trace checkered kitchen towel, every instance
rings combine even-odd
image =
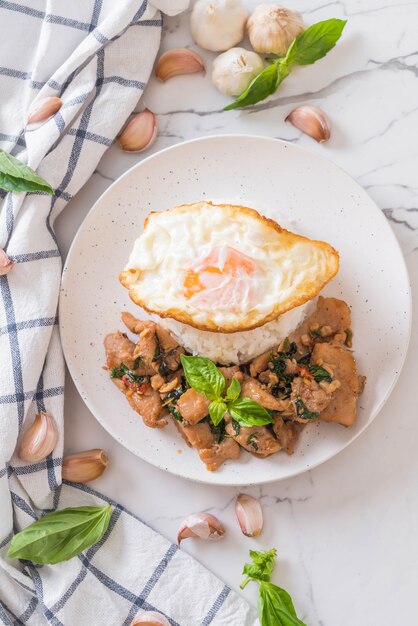
[[[186,7],[188,0],[154,0],[154,6],[143,0],[45,0],[10,1],[0,0],[0,146],[28,163],[57,190],[54,197],[44,194],[2,194],[0,201],[0,244],[15,262],[12,271],[0,280],[0,623],[11,625],[91,626],[96,624],[129,625],[133,617],[142,611],[157,609],[167,616],[172,626],[222,625],[249,626],[255,623],[254,611],[210,573],[113,501],[111,522],[104,538],[77,558],[55,566],[37,566],[7,558],[6,553],[13,532],[24,527],[46,512],[67,506],[101,503],[107,500],[86,486],[61,484],[64,370],[56,319],[61,263],[53,228],[55,217],[86,181],[141,96],[159,46],[161,30],[160,8],[174,14]],[[60,426],[60,444],[44,462],[27,465],[13,455],[18,435],[41,409],[52,413]],[[24,129],[27,112],[35,99],[51,95],[62,97],[63,105],[53,118],[35,130]]]

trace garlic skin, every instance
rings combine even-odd
[[[223,538],[225,531],[223,526],[216,517],[205,513],[197,513],[188,516],[183,522],[179,529],[177,541],[180,544],[183,539],[191,537],[207,540],[219,540]]]
[[[235,509],[236,514],[241,530],[246,537],[256,537],[260,535],[263,527],[263,515],[261,505],[257,499],[247,494],[239,494],[236,500]]]
[[[239,96],[245,91],[251,82],[264,68],[264,63],[260,56],[255,52],[246,50],[237,46],[221,54],[213,60],[212,71],[212,81],[219,91],[229,96]]]
[[[289,122],[294,126],[320,143],[328,141],[331,135],[330,128],[330,123],[328,117],[320,108],[306,105],[307,106],[296,107],[284,120]]]
[[[47,97],[38,100],[30,111],[27,120],[27,124],[32,124],[44,121],[51,117],[53,115],[61,108],[62,104],[62,100],[57,97]]]
[[[175,76],[205,71],[204,61],[195,51],[184,48],[176,48],[167,51],[161,56],[157,62],[155,73],[157,79],[163,82]]]
[[[5,251],[1,248],[0,249],[0,276],[6,275],[12,268],[13,267],[14,263],[8,256]]]
[[[148,108],[140,113],[133,116],[117,138],[116,141],[123,151],[132,152],[142,152],[151,146],[154,142],[157,136],[157,126],[156,117]]]
[[[108,457],[106,451],[99,449],[93,449],[76,454],[67,456],[63,458],[62,471],[62,478],[71,482],[84,483],[94,480],[101,476],[105,470],[108,464]]]
[[[248,14],[240,0],[197,0],[193,8],[190,19],[191,34],[196,43],[204,49],[212,51],[225,51],[239,43],[243,38]]]
[[[153,611],[147,611],[134,619],[130,626],[170,626],[169,621],[165,617],[165,616],[157,612]]]
[[[38,462],[45,459],[54,449],[57,444],[59,435],[56,423],[52,415],[45,412],[41,412],[36,415],[31,426],[23,433],[17,453],[20,459],[27,462]]]
[[[289,10],[276,4],[262,4],[257,6],[247,22],[247,30],[252,47],[258,52],[265,53],[272,53],[284,57],[288,49],[294,38],[304,30],[304,26],[302,18],[299,12]]]

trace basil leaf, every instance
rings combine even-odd
[[[298,619],[291,597],[285,590],[269,582],[260,581],[260,592],[258,602],[258,613],[261,626],[296,626],[307,626],[302,621]]]
[[[309,365],[308,369],[309,373],[313,376],[314,380],[319,383],[320,381],[332,382],[332,379],[328,371],[324,368],[318,365]]]
[[[310,411],[306,405],[299,396],[295,401],[296,411],[297,415],[303,419],[313,419],[317,418],[320,414],[319,412],[314,412]]]
[[[239,382],[236,378],[233,378],[227,390],[226,397],[226,399],[232,401],[236,400],[239,396],[241,391],[241,386]]]
[[[253,400],[246,398],[239,398],[228,405],[228,411],[232,418],[244,426],[264,425],[266,424],[275,423],[269,412],[258,403]]]
[[[341,35],[347,21],[333,18],[312,25],[302,32],[291,45],[285,58],[285,61],[302,65],[312,64],[323,57],[335,46]]]
[[[243,572],[247,577],[240,586],[243,589],[250,580],[261,581],[269,581],[275,565],[275,558],[277,555],[277,550],[274,548],[268,551],[256,551],[250,550],[249,554],[252,559],[253,563],[244,565]]]
[[[22,192],[33,192],[42,191],[54,195],[54,191],[50,185],[33,170],[18,159],[0,149],[0,188],[7,191]]]
[[[227,406],[224,401],[218,400],[214,400],[209,406],[209,414],[214,425],[217,426],[222,420],[224,416],[227,411]]]
[[[225,387],[225,379],[223,375],[218,369],[213,362],[206,358],[198,356],[187,356],[183,354],[180,357],[186,379],[189,385],[198,392],[203,394],[209,399],[214,400],[219,399]]]
[[[106,531],[110,520],[111,510],[110,504],[105,506],[88,506],[73,508],[68,508],[47,514],[24,529],[13,537],[8,553],[8,557],[24,559],[40,564],[53,564],[68,560],[82,552],[86,548],[98,542]]]
[[[241,107],[252,105],[266,98],[275,92],[278,84],[278,62],[274,62],[259,73],[252,81],[245,91],[232,103],[224,108],[224,110],[230,110]]]

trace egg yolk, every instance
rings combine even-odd
[[[224,304],[237,307],[238,303],[244,299],[248,299],[251,283],[257,268],[255,262],[247,256],[231,247],[224,246],[213,249],[209,255],[186,271],[184,279],[184,295],[189,301],[192,297],[196,304],[204,305],[210,303]],[[200,293],[202,297],[196,298]]]

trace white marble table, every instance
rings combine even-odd
[[[236,531],[233,510],[235,490],[190,483],[148,465],[124,449],[106,433],[84,405],[68,375],[66,393],[66,451],[102,447],[108,451],[112,462],[106,474],[93,486],[127,506],[157,530],[174,541],[180,520],[190,512],[206,510],[220,516],[231,531],[222,543],[185,542],[183,547],[237,590],[239,585],[241,569],[249,548],[277,546],[281,556],[274,580],[292,592],[298,611],[309,626],[376,626],[417,624],[418,605],[416,586],[418,575],[418,489],[416,371],[418,356],[418,324],[415,318],[411,344],[405,367],[391,398],[371,427],[345,451],[325,464],[297,478],[248,490],[262,500],[265,512],[265,529],[260,540],[247,540]],[[365,187],[388,217],[403,248],[413,284],[418,287],[418,50],[417,37],[418,1],[358,0],[325,3],[320,0],[293,0],[292,7],[303,11],[308,24],[331,16],[349,19],[343,39],[331,55],[314,66],[295,71],[283,85],[278,96],[247,112],[222,112],[226,99],[215,91],[208,76],[179,77],[162,85],[152,79],[142,101],[158,115],[160,137],[148,153],[137,155],[123,154],[114,146],[107,153],[90,181],[67,208],[57,223],[58,237],[64,256],[81,221],[93,203],[115,178],[148,154],[185,139],[216,133],[251,133],[287,139],[322,154],[337,163]],[[333,134],[330,143],[320,146],[283,121],[288,112],[299,103],[311,103],[325,108],[333,123]],[[163,49],[191,44],[187,15],[166,20]],[[248,600],[255,602],[255,585],[244,590]],[[209,64],[212,54],[204,54]]]

